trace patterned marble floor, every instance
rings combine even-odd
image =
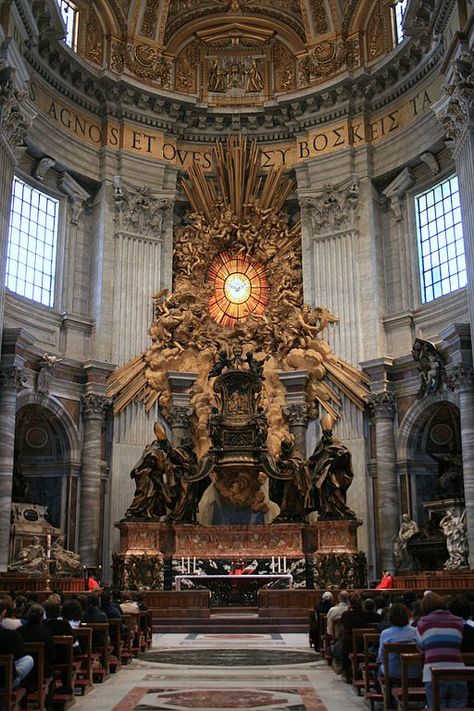
[[[310,650],[306,634],[207,634],[154,634],[153,649],[163,661],[136,660],[101,685],[97,685],[86,697],[76,699],[75,711],[220,711],[353,711],[367,708],[361,698],[356,697],[349,686],[344,683]],[[241,663],[244,658],[254,661],[247,667]],[[271,661],[264,665],[266,655]],[[237,657],[237,666],[231,665]],[[171,663],[172,658],[180,663]]]

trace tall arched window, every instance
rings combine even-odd
[[[50,307],[54,304],[57,240],[58,229],[59,201],[47,194],[37,189],[15,176],[13,182],[10,215],[10,223],[6,275],[6,285],[8,289],[17,294]]]
[[[76,51],[77,47],[78,14],[78,9],[74,2],[67,0],[58,0],[58,2],[63,20],[65,25],[66,33],[64,40],[66,44]]]
[[[465,286],[467,281],[465,255],[457,175],[453,175],[437,185],[415,196],[416,220],[419,256],[422,302],[428,302]]]

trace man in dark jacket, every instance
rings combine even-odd
[[[44,609],[41,605],[33,604],[29,609],[27,615],[27,622],[19,628],[19,632],[24,642],[44,642],[44,677],[49,678],[54,676],[53,667],[55,660],[55,651],[53,637],[50,631],[43,623],[44,613]]]

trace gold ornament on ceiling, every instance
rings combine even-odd
[[[195,372],[198,376],[192,389],[191,404],[195,412],[198,453],[202,457],[209,445],[207,424],[216,399],[207,376],[218,352],[240,348],[244,354],[252,352],[265,357],[263,401],[269,423],[268,449],[276,454],[288,429],[283,415],[285,389],[279,376],[280,371],[303,370],[308,371],[307,398],[311,415],[316,417],[320,406],[336,420],[340,415],[342,393],[362,410],[367,393],[367,379],[361,371],[334,354],[321,332],[338,320],[325,307],[314,307],[303,303],[300,222],[290,223],[284,210],[294,185],[281,166],[264,175],[260,171],[260,150],[241,136],[216,144],[213,149],[215,178],[207,178],[199,164],[193,164],[181,185],[190,207],[186,225],[175,229],[173,261],[173,290],[163,289],[154,296],[155,318],[150,328],[151,345],[145,352],[117,369],[110,377],[108,394],[114,398],[114,413],[119,414],[134,400],[143,402],[148,412],[157,402],[164,417],[169,416],[172,399],[168,378],[169,371]]]

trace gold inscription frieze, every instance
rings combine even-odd
[[[123,151],[147,159],[164,161],[178,168],[188,169],[193,163],[199,163],[205,171],[212,168],[212,153],[207,145],[178,140],[162,131],[142,128],[139,124],[112,121],[108,119],[101,121],[92,115],[78,109],[72,104],[53,94],[42,84],[35,81],[30,84],[30,97],[40,115],[63,132],[93,148],[106,148]],[[420,116],[427,113],[440,94],[440,81],[436,80],[406,97],[399,103],[369,118],[361,117],[341,120],[303,133],[290,141],[262,144],[261,159],[262,168],[267,169],[281,165],[290,167],[322,155],[365,144],[379,144],[416,121]]]

